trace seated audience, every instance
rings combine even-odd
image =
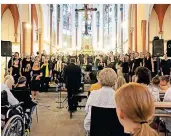
[[[9,104],[14,105],[18,104],[19,102],[18,101],[13,95],[10,90],[11,90],[13,85],[14,85],[14,80],[13,76],[9,75],[7,75],[4,80],[4,84],[1,85],[1,91],[5,91],[4,90],[6,91],[8,96],[8,100]]]
[[[125,78],[123,76],[119,76],[116,83],[115,89],[117,92],[117,88],[118,89],[123,85],[126,83]]]
[[[89,97],[86,104],[85,110],[87,114],[85,119],[84,122],[84,127],[88,133],[90,131],[91,115],[91,108],[92,106],[108,108],[114,108],[116,107],[114,101],[115,91],[114,92],[113,88],[117,79],[117,76],[114,70],[110,68],[104,68],[99,74],[99,83],[101,84],[102,88],[97,91],[92,91]]]
[[[161,76],[160,79],[160,88],[162,92],[165,92],[169,87],[169,83],[167,82],[169,82],[166,76]]]
[[[152,80],[152,84],[151,84],[147,87],[151,89],[148,90],[152,92],[149,93],[151,93],[154,101],[160,101],[160,94],[159,96],[160,88],[159,86],[160,80],[158,76],[155,76]]]
[[[92,84],[90,88],[90,92],[95,90],[99,90],[101,87],[100,83],[99,82],[99,75],[100,71],[98,71],[97,74],[96,79],[97,77],[98,82],[94,84]]]
[[[154,89],[154,86],[150,84],[151,74],[151,73],[148,68],[144,67],[140,67],[142,66],[138,67],[137,67],[135,71],[135,75],[136,75],[135,79],[137,83],[144,84],[146,86],[147,86],[148,89],[152,96],[154,101],[159,101],[159,96],[158,89],[157,91],[155,87]]]
[[[122,124],[124,128],[124,132],[127,133],[129,132],[132,136],[158,136],[158,134],[149,126],[150,120],[151,120],[155,110],[154,103],[152,98],[149,92],[147,87],[141,84],[134,83],[130,83],[123,86],[116,92],[114,104],[116,101],[117,115],[121,124]]]
[[[163,102],[164,101],[166,101],[171,102],[171,85],[167,90],[165,94]],[[171,76],[170,78],[170,85],[171,83]]]
[[[30,96],[30,92],[28,88],[27,89],[26,84],[27,80],[26,77],[22,76],[18,79],[18,84],[17,82],[16,86],[12,91],[12,92],[17,99],[21,102],[24,102],[23,108],[25,109],[30,108],[30,107],[32,104],[32,100]]]

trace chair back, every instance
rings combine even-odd
[[[20,102],[24,102],[23,109],[25,109],[29,107],[31,102],[32,102],[30,95],[30,94],[29,90],[20,90],[16,89],[18,90],[14,89],[11,91],[15,98]]]
[[[116,111],[116,109],[114,108],[106,108],[96,107],[92,106],[91,113],[91,119],[90,132],[90,136],[130,136],[130,134],[126,134],[124,133],[124,129],[120,123],[117,116]]]
[[[2,91],[1,92],[1,106],[4,106],[9,104],[8,99],[8,95],[6,91],[4,90]]]

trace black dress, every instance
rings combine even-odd
[[[28,87],[30,87],[31,75],[30,76],[31,70],[27,71],[24,71],[23,76],[25,76],[27,80],[26,83],[26,87],[30,86]]]
[[[171,62],[168,58],[168,60],[163,60],[162,59],[161,64],[163,75],[170,75]]]
[[[33,91],[39,91],[40,89],[40,82],[41,84],[40,80],[36,80],[36,78],[39,74],[40,76],[40,70],[32,70],[32,76],[31,89]]]
[[[20,74],[20,67],[18,67],[12,66],[12,75],[14,79],[15,83],[15,85],[18,81],[18,79],[20,75],[19,72]]]
[[[133,73],[135,73],[136,68],[140,66],[141,61],[140,58],[136,58],[138,59],[134,59],[133,63],[134,65],[133,69]]]
[[[152,68],[151,57],[147,58],[149,59],[145,58],[144,59],[144,66],[150,70],[152,73]]]

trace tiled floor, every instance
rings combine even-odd
[[[73,118],[71,119],[69,118],[69,114],[66,108],[67,104],[66,105],[66,101],[64,105],[66,107],[62,109],[58,109],[57,107],[58,103],[56,103],[57,99],[57,95],[58,94],[49,92],[50,93],[41,93],[40,95],[40,99],[38,105],[38,118],[39,116],[38,123],[37,123],[35,111],[33,115],[33,120],[31,130],[31,136],[85,136],[85,132],[83,126],[83,121],[85,116],[84,109],[78,109],[78,111],[73,114]],[[62,96],[65,97],[65,95]]]
[[[60,105],[57,103],[56,103],[58,99],[57,98],[58,95],[54,92],[49,92],[47,93],[41,93],[39,98],[40,98],[38,105],[38,118],[39,116],[38,123],[37,123],[35,111],[33,115],[33,120],[31,129],[31,133],[30,136],[85,136],[85,133],[83,125],[83,121],[85,117],[85,114],[84,109],[78,109],[78,111],[73,114],[73,118],[71,119],[69,118],[69,114],[66,108],[67,104],[68,103],[64,102],[64,107],[63,109],[59,109],[56,107]],[[61,95],[64,99],[66,97],[66,93]],[[164,136],[164,133],[163,135],[160,136]]]

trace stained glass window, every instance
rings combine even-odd
[[[105,47],[109,47],[113,45],[111,45],[112,43],[112,4],[104,4],[103,11],[104,9],[104,45]]]
[[[62,12],[63,22],[62,21],[63,28],[62,26],[63,30],[63,42],[64,40],[63,45],[64,49],[66,47],[71,47],[72,42],[71,39],[72,35],[71,37],[72,33],[72,21],[71,17],[72,19],[71,13],[72,15],[72,4],[63,4],[62,8]]]

